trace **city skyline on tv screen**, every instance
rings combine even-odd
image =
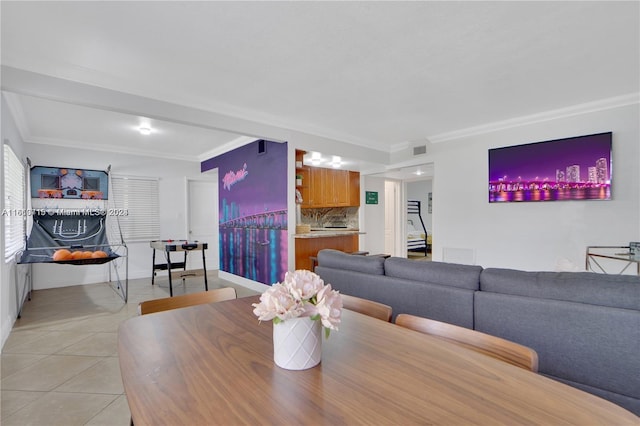
[[[612,132],[602,133],[493,149],[489,149],[489,202],[527,201],[547,201],[577,199],[597,199],[606,200],[611,198],[611,160]]]

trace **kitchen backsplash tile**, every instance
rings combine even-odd
[[[332,208],[324,208],[312,209],[314,208],[303,209],[301,213],[301,224],[305,225],[309,225],[313,228],[334,227],[359,228],[358,211],[358,207],[336,207]]]

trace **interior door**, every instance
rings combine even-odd
[[[188,180],[188,237],[189,241],[196,240],[208,243],[208,248],[205,253],[206,265],[208,271],[219,269],[219,258],[218,207],[218,186],[217,179],[213,180]],[[202,258],[201,253],[192,252],[188,258],[188,269],[198,269],[202,267]]]
[[[396,208],[396,202],[398,186],[396,182],[387,180],[385,183],[385,194],[384,192],[385,200],[384,202],[385,210],[384,220],[385,224],[384,230],[385,236],[384,243],[385,247],[384,252],[392,255],[396,255]]]

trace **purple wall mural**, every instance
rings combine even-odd
[[[260,140],[200,163],[202,172],[217,168],[219,177],[219,224],[220,270],[266,284],[271,284],[283,280],[288,267],[287,200],[287,143],[282,143]]]

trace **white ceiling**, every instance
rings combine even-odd
[[[244,135],[286,140],[287,133],[269,129],[283,129],[356,145],[364,149],[389,153],[413,141],[446,139],[445,135],[485,124],[640,92],[640,3],[603,1],[571,2],[150,2],[1,2],[2,65],[108,91],[109,103],[102,97],[78,102],[77,97],[40,95],[47,89],[15,88],[3,78],[11,109],[27,142],[74,146],[187,159],[203,159],[225,147],[248,140]],[[165,109],[165,114],[145,114],[144,108],[112,107],[125,104],[131,95],[212,114],[210,121],[189,122]],[[142,120],[150,120],[155,133],[145,138],[134,131]]]

